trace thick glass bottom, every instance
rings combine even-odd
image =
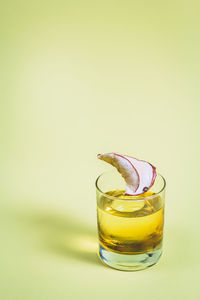
[[[107,265],[111,267],[119,270],[130,271],[136,271],[145,269],[156,264],[160,257],[162,253],[162,248],[153,251],[140,254],[129,255],[125,254],[121,254],[110,251],[106,249],[100,244],[99,247],[99,255],[101,260]]]

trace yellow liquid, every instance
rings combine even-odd
[[[125,190],[115,190],[105,193],[107,194],[119,198],[116,200],[102,195],[98,202],[97,214],[98,216],[98,225],[99,239],[102,246],[111,251],[123,254],[136,254],[151,251],[160,248],[162,243],[164,215],[164,209],[161,197],[157,196],[144,200],[134,201],[129,201],[132,200],[141,199],[141,196],[125,196]],[[143,198],[148,197],[153,195],[153,193],[149,191],[142,195]],[[124,200],[121,199],[128,199]]]

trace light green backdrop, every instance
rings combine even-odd
[[[0,166],[1,256],[1,276],[0,299],[5,300],[59,300],[148,299],[153,300],[198,299],[200,270],[199,257],[200,246],[199,235],[199,213],[200,207],[199,190],[199,124],[200,106],[199,75],[200,53],[199,30],[199,1],[108,1],[19,1],[4,2],[1,9],[2,16],[0,20],[1,43],[0,74],[1,80],[0,127],[1,147]],[[119,272],[103,266],[96,257],[96,209],[94,181],[98,174],[111,167],[96,159],[96,154],[111,151],[127,154],[152,162],[165,177],[167,181],[164,253],[158,264],[150,269],[135,273]]]

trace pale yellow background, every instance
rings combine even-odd
[[[145,299],[160,300],[199,299],[200,253],[199,228],[200,224],[199,173],[199,118],[200,112],[199,69],[200,61],[199,24],[199,1],[190,0],[180,1],[41,1],[5,1],[1,8],[0,28],[1,36],[0,58],[1,88],[0,135],[1,139],[0,174],[1,215],[0,282],[0,300],[62,300]],[[120,272],[103,266],[96,256],[96,210],[94,181],[98,174],[111,167],[96,159],[96,154],[111,151],[127,154],[152,162],[166,178],[167,182],[164,251],[162,258],[156,266],[144,271],[133,273]]]

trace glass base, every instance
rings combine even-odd
[[[129,271],[133,271],[142,270],[147,268],[157,263],[162,253],[162,248],[153,251],[140,254],[131,255],[115,253],[110,251],[106,249],[101,245],[99,245],[99,255],[101,260],[107,265],[113,268],[120,270]]]

